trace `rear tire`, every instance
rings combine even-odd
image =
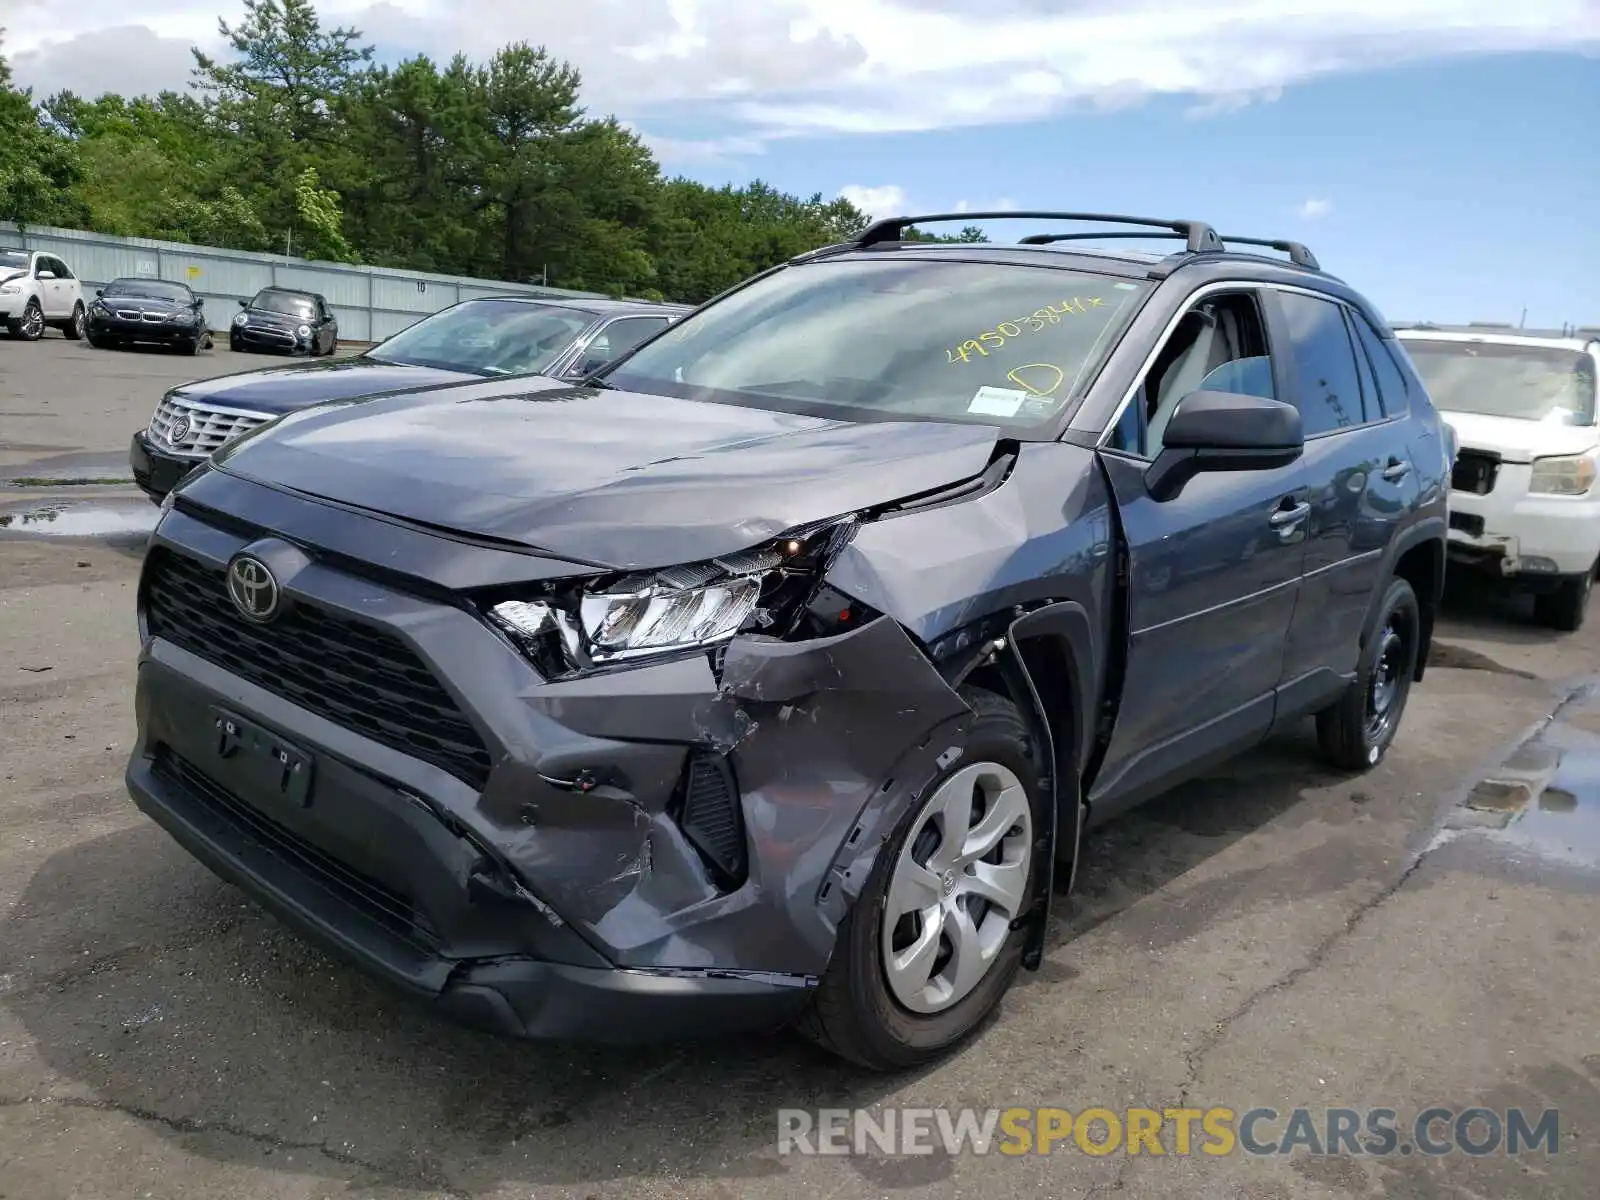
[[[962,694],[977,714],[963,750],[908,810],[881,848],[859,898],[839,926],[832,960],[800,1025],[802,1034],[839,1056],[877,1072],[904,1069],[935,1060],[969,1037],[996,1008],[1016,977],[1028,928],[1009,928],[1042,900],[1043,872],[1036,870],[1035,839],[1048,827],[1039,748],[1024,717],[1010,701],[991,692],[968,689]],[[941,818],[952,812],[960,820],[963,793],[972,806],[969,826],[946,830]],[[992,903],[974,890],[981,884],[1005,901]],[[992,848],[973,861],[967,853],[993,841]],[[962,951],[972,956],[961,969]]]
[[[1366,771],[1380,764],[1397,734],[1415,673],[1420,644],[1420,607],[1409,581],[1398,577],[1391,580],[1382,600],[1377,625],[1360,658],[1357,676],[1339,701],[1316,715],[1316,725],[1320,749],[1330,764],[1343,770]]]
[[[1542,624],[1554,629],[1566,632],[1575,632],[1583,626],[1591,593],[1594,574],[1592,570],[1581,579],[1564,581],[1552,592],[1536,596],[1534,602],[1535,617]]]

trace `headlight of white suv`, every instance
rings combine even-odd
[[[20,285],[14,284],[0,285],[0,294],[7,295],[20,295],[23,289]]]
[[[848,517],[808,526],[757,548],[708,561],[622,575],[586,579],[542,589],[540,595],[508,599],[490,598],[485,606],[489,621],[511,637],[549,678],[632,661],[718,647],[748,628],[779,634],[795,620],[820,587],[828,562],[850,539],[856,521]]]
[[[1597,478],[1596,450],[1581,455],[1541,457],[1533,460],[1529,486],[1529,493],[1554,495],[1581,496],[1587,494]]]

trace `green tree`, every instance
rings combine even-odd
[[[219,31],[237,57],[225,63],[195,49],[195,82],[219,148],[223,172],[247,198],[265,226],[290,245],[300,222],[301,201],[298,184],[308,166],[334,177],[338,172],[342,136],[341,101],[373,54],[372,47],[360,44],[362,33],[350,27],[323,28],[310,0],[244,0],[245,18],[235,27],[219,19]]]
[[[71,224],[86,215],[82,202],[71,190],[81,177],[81,167],[74,144],[36,111],[31,91],[15,89],[8,60],[0,52],[0,219],[26,224]]]

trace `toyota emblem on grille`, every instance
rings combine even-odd
[[[227,591],[236,608],[247,619],[263,623],[270,621],[280,606],[280,593],[277,581],[266,564],[251,556],[241,555],[233,560],[227,570]]]
[[[171,424],[168,431],[168,441],[175,446],[179,445],[190,435],[191,427],[188,418],[179,416]]]

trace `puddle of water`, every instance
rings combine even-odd
[[[110,504],[51,502],[0,513],[0,536],[35,536],[77,538],[122,538],[146,536],[152,531],[160,515],[157,507],[146,502]]]
[[[1541,741],[1558,755],[1553,774],[1535,801],[1526,805],[1506,827],[1504,835],[1545,854],[1590,866],[1600,866],[1600,737],[1558,722],[1546,729]]]

